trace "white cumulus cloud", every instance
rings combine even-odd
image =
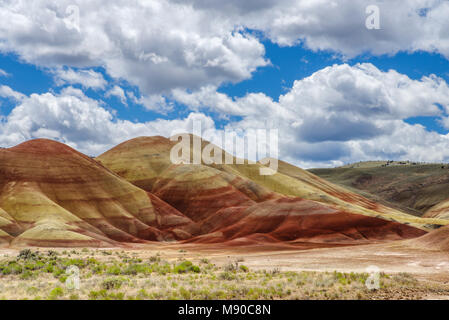
[[[103,103],[85,96],[81,90],[71,87],[67,87],[58,94],[51,93],[23,95],[21,100],[11,113],[0,121],[0,145],[4,147],[10,147],[30,139],[39,138],[49,138],[63,142],[89,155],[97,155],[118,144],[128,139],[140,136],[164,135],[168,137],[177,130],[192,132],[192,119],[199,119],[204,123],[208,123],[210,128],[215,126],[212,119],[200,113],[192,113],[184,119],[168,120],[158,119],[143,123],[138,123],[125,120],[116,119],[111,111],[105,109]]]
[[[74,84],[80,84],[84,88],[103,89],[107,86],[107,82],[101,73],[90,70],[75,70],[71,68],[65,69],[59,68],[54,71],[54,76],[56,84],[59,86],[67,84],[73,85]]]
[[[5,98],[13,99],[17,101],[23,100],[22,99],[26,96],[21,93],[14,90],[8,86],[4,85],[0,85],[0,97]]]
[[[449,86],[444,80],[433,75],[416,80],[392,70],[385,72],[368,63],[352,65],[343,64],[326,67],[303,79],[295,81],[291,89],[276,102],[262,93],[250,93],[243,97],[234,99],[207,87],[194,93],[176,92],[175,96],[177,100],[191,105],[199,111],[206,109],[241,116],[242,120],[231,122],[226,127],[235,129],[256,128],[278,128],[280,133],[281,157],[304,166],[327,166],[362,160],[397,158],[421,161],[449,161],[449,136],[428,131],[421,125],[409,125],[405,120],[409,118],[421,116],[434,116],[444,123],[449,115]]]
[[[127,98],[125,92],[120,86],[114,85],[112,88],[105,93],[105,97],[110,97],[114,96],[118,98],[121,102],[123,105],[127,105]]]
[[[449,2],[437,0],[400,0],[382,1],[378,0],[342,1],[326,0],[313,1],[303,0],[220,1],[186,0],[165,0],[143,1],[111,0],[106,7],[98,1],[72,0],[51,1],[0,0],[0,51],[17,53],[24,60],[41,66],[58,68],[62,66],[77,67],[103,66],[113,78],[122,78],[139,87],[144,95],[168,94],[175,89],[185,89],[196,90],[205,86],[216,86],[228,82],[238,82],[249,78],[258,67],[268,66],[269,62],[265,57],[265,49],[260,39],[247,30],[255,30],[277,44],[288,46],[300,43],[313,50],[328,50],[350,57],[366,52],[377,54],[393,54],[399,51],[424,51],[440,53],[449,58],[449,35],[446,31],[449,26]],[[380,30],[370,30],[365,27],[366,9],[370,5],[378,5],[380,12]],[[65,12],[70,5],[79,8],[79,28],[73,28],[66,21],[72,17]]]

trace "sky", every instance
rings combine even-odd
[[[192,132],[194,121],[200,121],[204,137],[220,146],[223,131],[232,130],[243,136],[247,129],[277,129],[279,134],[279,158],[302,167],[331,167],[359,161],[376,160],[407,160],[429,162],[449,162],[449,0],[352,1],[348,0],[183,0],[111,0],[107,2],[92,0],[0,0],[0,147],[10,147],[35,138],[47,138],[61,141],[88,155],[95,156],[126,140],[140,136],[170,136],[175,132]]]

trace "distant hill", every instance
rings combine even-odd
[[[383,160],[385,161],[364,161],[353,163],[338,167],[339,168],[372,168],[383,167],[404,166],[415,166],[428,165],[430,164],[429,163],[410,161],[409,160],[403,161]],[[444,163],[438,164],[440,163],[433,163],[429,165],[441,165],[443,166],[445,165]],[[448,167],[449,169],[449,164]]]
[[[412,162],[371,161],[352,164],[337,168],[323,169],[310,169],[309,172],[317,175],[324,179],[350,189],[362,195],[371,199],[416,215],[430,217],[444,217],[440,215],[424,215],[428,210],[446,200],[449,199],[449,165],[445,164],[427,164]]]

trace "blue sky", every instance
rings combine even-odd
[[[33,11],[21,0],[15,8],[1,3],[0,11],[6,18],[0,25],[0,145],[8,147],[29,139],[42,137],[56,139],[89,154],[98,154],[124,140],[140,135],[169,135],[172,130],[190,130],[192,119],[202,120],[213,141],[224,128],[242,129],[263,127],[270,123],[280,129],[280,157],[301,166],[333,166],[355,161],[385,158],[410,159],[417,161],[449,161],[449,122],[449,65],[448,38],[444,31],[449,6],[447,1],[404,1],[401,8],[394,2],[376,2],[380,8],[380,29],[371,31],[365,27],[365,7],[372,2],[339,1],[336,9],[330,0],[328,6],[306,5],[304,0],[265,1],[246,5],[232,1],[226,6],[217,0],[206,5],[198,0],[190,0],[183,4],[169,0],[156,0],[151,3],[138,2],[131,4],[118,0],[129,11],[125,17],[117,7],[102,10],[77,1],[79,16],[65,16],[65,0],[51,6],[43,1],[36,1]]]
[[[381,70],[386,71],[393,69],[413,79],[417,79],[434,74],[449,82],[449,60],[439,54],[424,52],[415,52],[411,53],[403,52],[393,55],[387,55],[375,56],[368,54],[347,60],[337,56],[331,52],[316,52],[306,48],[300,44],[289,47],[280,46],[268,40],[262,42],[266,50],[266,58],[272,63],[255,71],[250,79],[237,83],[224,83],[217,90],[231,97],[242,97],[249,93],[256,92],[262,92],[277,101],[279,96],[286,93],[292,86],[294,81],[302,79],[325,67],[345,63],[352,65],[365,62],[372,63]],[[38,67],[20,60],[19,56],[12,54],[1,54],[0,59],[0,68],[11,75],[3,78],[1,82],[19,92],[29,95],[33,93],[41,94],[50,91],[57,92],[70,85],[56,86],[52,74],[45,68]],[[111,109],[116,110],[118,118],[134,121],[150,121],[162,117],[160,113],[146,109],[140,105],[130,102],[128,106],[124,106],[117,97],[104,97],[105,90],[100,91],[89,89],[85,91],[86,95],[95,99],[103,99]],[[437,122],[438,117],[413,117],[406,120],[409,124],[422,124],[429,131],[436,131],[440,133],[449,132]],[[166,119],[174,119],[179,116],[188,114],[188,109],[184,104],[176,103],[175,109],[167,115],[162,116]],[[1,114],[7,116],[15,105],[3,97],[2,102]],[[139,89],[122,80],[121,87],[139,94]],[[109,83],[115,83],[102,67],[92,69],[101,73]],[[213,113],[208,113],[219,122],[222,120]],[[82,88],[81,84],[75,84],[74,87]]]

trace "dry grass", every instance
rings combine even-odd
[[[84,249],[61,251],[23,251],[17,256],[5,257],[0,262],[0,299],[197,299],[402,299],[419,299],[431,295],[449,295],[449,288],[421,283],[409,274],[403,273],[391,275],[380,274],[380,289],[370,291],[365,284],[368,274],[364,273],[318,272],[283,272],[275,268],[271,270],[250,270],[241,259],[233,260],[221,266],[215,265],[212,260],[204,258],[190,261],[183,258],[169,259],[160,254],[140,257],[139,252],[111,251]],[[70,265],[76,265],[80,271],[80,289],[70,289],[66,284],[67,277],[66,270]]]

